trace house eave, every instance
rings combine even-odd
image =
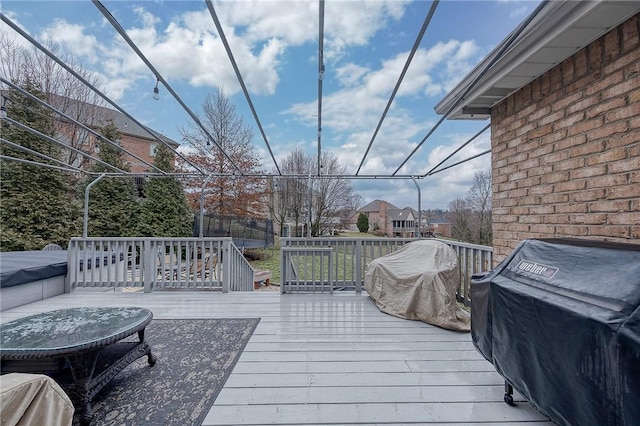
[[[640,12],[640,3],[625,1],[568,1],[550,1],[544,4],[537,14],[513,41],[511,45],[497,58],[509,40],[508,36],[435,106],[436,113],[443,115],[448,113],[447,119],[489,119],[491,108],[544,73],[634,15]],[[475,83],[462,100],[458,100],[475,80]],[[519,26],[512,34],[520,31]]]

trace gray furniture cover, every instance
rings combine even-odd
[[[394,252],[373,260],[367,267],[365,272],[364,287],[381,311],[401,318],[421,321],[447,329],[459,331],[470,331],[470,315],[457,305],[455,295],[461,280],[457,255],[453,248],[442,242],[433,240],[417,240],[406,245]]]

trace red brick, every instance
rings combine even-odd
[[[568,130],[568,136],[571,136],[586,132],[589,132],[602,126],[603,121],[603,117],[597,117],[592,119],[579,122],[572,126]]]
[[[529,115],[529,121],[535,121],[539,119],[552,112],[552,110],[551,106],[545,106],[547,107],[539,108],[539,107],[533,112]]]
[[[565,85],[569,83],[574,80],[575,76],[574,71],[574,62],[573,57],[569,57],[569,58],[565,60],[561,63],[562,75],[563,82]]]
[[[609,225],[601,226],[597,225],[593,225],[589,227],[589,234],[592,236],[602,236],[622,238],[631,238],[631,227],[627,226],[613,226]]]
[[[527,136],[529,140],[535,139],[549,134],[552,133],[554,125],[553,127],[552,123],[547,125],[538,127],[528,132]]]
[[[557,192],[578,191],[586,188],[586,180],[580,180],[576,181],[559,182],[554,185],[554,190]]]
[[[640,222],[640,212],[631,212],[627,213],[622,213],[610,214],[608,219],[608,223],[614,225],[630,225],[637,226]]]
[[[585,96],[587,97],[598,93],[602,88],[597,89],[599,90],[591,90],[591,86],[599,83],[604,84],[600,80],[600,73],[588,72],[578,79],[572,83],[566,86],[566,93],[572,93],[578,91],[583,91]],[[607,87],[608,85],[603,86]]]
[[[530,214],[535,215],[542,215],[551,214],[555,213],[555,206],[553,205],[536,205],[534,206],[530,206]]]
[[[609,188],[607,194],[607,199],[619,199],[640,198],[640,185],[624,185],[626,186],[613,187]]]
[[[620,160],[624,160],[627,156],[626,150],[622,147],[604,151],[597,155],[593,155],[587,158],[587,166],[591,166],[595,164],[599,164],[608,163],[610,168],[609,169],[609,173],[621,173],[617,164]],[[617,169],[611,170],[611,166],[617,167],[615,168]],[[628,165],[631,167],[631,164]]]
[[[518,168],[518,170],[527,170],[532,168],[539,167],[540,162],[539,159],[536,158],[523,161],[517,164]]]
[[[636,89],[638,84],[636,79],[631,79],[623,81],[620,83],[610,87],[606,89],[601,92],[602,100],[608,99],[612,97],[620,96],[625,93],[630,92],[635,89]],[[622,75],[622,72],[619,74]]]
[[[519,153],[510,157],[508,161],[509,163],[510,164],[519,163],[527,159],[528,158],[528,154],[526,152],[524,153]]]
[[[588,178],[603,175],[607,173],[607,169],[606,165],[596,165],[594,166],[586,167],[582,167],[578,169],[575,169],[570,172],[570,179],[577,179]]]
[[[540,216],[532,215],[522,215],[524,216],[520,216],[519,221],[520,223],[533,224],[540,224],[542,219]]]
[[[549,70],[550,85],[550,89],[552,93],[560,94],[559,93],[563,87],[561,71],[561,68],[558,66]]]
[[[583,144],[573,147],[569,149],[570,156],[571,158],[580,157],[604,151],[605,147],[605,143],[601,141],[592,142]]]
[[[531,131],[537,128],[537,127],[536,123],[529,123],[517,129],[515,129],[516,135],[517,136],[525,135],[529,133]]]
[[[630,202],[627,200],[601,200],[589,203],[589,212],[618,212],[622,213],[630,210]]]
[[[631,104],[627,106],[619,108],[610,112],[606,114],[605,119],[605,123],[610,123],[636,116],[640,114],[640,104]],[[627,123],[625,123],[625,127],[628,127]]]
[[[599,104],[599,100],[597,96],[591,96],[580,100],[567,106],[566,111],[565,109],[567,115],[571,115],[575,113],[583,111],[586,112],[586,116],[588,119],[592,109]]]
[[[605,67],[605,73],[613,72],[619,69],[623,70],[624,79],[628,79],[631,78],[638,73],[638,63],[640,60],[640,50],[636,49],[629,52],[625,55],[617,59],[609,64]]]
[[[638,16],[637,14],[623,24],[621,29],[622,37],[622,51],[638,46],[640,37],[639,38],[638,23]]]
[[[518,181],[527,177],[527,175],[526,171],[519,171],[512,174],[510,180],[513,181]],[[516,164],[519,165],[520,163]]]
[[[533,140],[522,143],[517,146],[517,151],[518,153],[525,152],[529,152],[534,151],[539,147],[540,143],[538,139],[534,140]]]
[[[510,191],[509,195],[513,200],[517,202],[518,199],[523,197],[527,195],[527,189],[525,188],[520,188],[522,189],[518,189]]]
[[[573,237],[585,236],[589,235],[589,227],[581,225],[571,225],[567,226],[556,226],[556,233],[560,235],[572,236]]]
[[[628,184],[628,174],[607,174],[609,175],[604,175],[593,177],[587,181],[587,189],[600,188],[615,187]]]
[[[536,111],[537,107],[534,103],[533,105],[529,105],[519,110],[517,114],[516,113],[516,118],[520,119],[521,118],[527,121],[527,122],[532,121],[533,121],[530,116],[535,111]],[[525,89],[523,88],[522,90],[517,93],[523,93],[521,92]]]
[[[543,216],[543,218],[542,223],[547,224],[568,224],[569,222],[569,215],[565,214],[561,215],[555,214],[551,215],[547,215]]]
[[[582,76],[588,72],[588,66],[587,62],[586,47],[577,52],[574,56],[575,61],[574,66],[574,74],[576,78]]]
[[[595,189],[591,190],[587,190],[578,192],[571,193],[571,202],[589,202],[604,199],[606,195],[604,189]]]
[[[560,151],[556,151],[544,157],[540,158],[540,161],[541,165],[552,164],[554,164],[563,160],[565,160],[569,158],[569,151],[567,150],[562,150]]]
[[[561,214],[568,213],[588,213],[588,206],[584,203],[570,203],[568,204],[561,204],[555,206],[555,213]]]
[[[535,224],[537,225],[532,224],[530,228],[530,231],[535,233],[542,234],[554,234],[555,232],[555,226],[546,224]]]
[[[553,166],[549,165],[538,167],[528,170],[528,176],[532,177],[533,176],[538,176],[547,174],[553,172]]]
[[[600,38],[590,44],[587,48],[587,53],[589,65],[590,69],[595,70],[599,69],[602,65],[603,61],[603,55],[602,42]]]
[[[558,151],[575,146],[586,143],[586,134],[581,134],[579,135],[575,135],[568,137],[566,137],[559,141],[554,145],[554,151]],[[568,159],[568,152],[567,157]]]
[[[564,118],[566,113],[564,109],[560,109],[543,117],[538,120],[538,125],[542,126],[545,125],[549,124],[553,124]]]
[[[572,170],[584,167],[585,159],[581,157],[577,158],[574,158],[556,163],[555,163],[553,168],[555,172],[556,171]],[[572,173],[570,179],[573,175]]]
[[[592,141],[609,137],[616,134],[625,133],[629,130],[629,124],[625,121],[618,121],[603,126],[598,128],[591,131],[587,134],[587,138]]]
[[[577,214],[571,215],[570,219],[572,224],[598,225],[602,225],[607,223],[607,214],[591,214]]]
[[[529,193],[532,195],[540,195],[549,194],[553,192],[553,186],[551,185],[539,185],[541,186],[532,187],[530,188]]]
[[[581,90],[570,94],[559,100],[552,105],[553,110],[556,111],[561,110],[580,101],[584,96]]]
[[[606,78],[602,78],[598,73],[593,73],[582,80],[586,80],[590,76],[594,79],[590,82],[585,81],[584,88],[585,95],[586,97],[594,95],[603,98],[601,94],[603,91],[608,90],[624,82],[624,75],[623,70],[619,69],[614,72],[607,74]],[[605,98],[611,97],[609,95]]]
[[[637,169],[638,163],[640,159],[635,159],[635,161],[624,161],[627,156],[624,146],[603,151],[602,153],[587,158],[587,165],[589,166],[597,164],[608,164],[609,168],[608,173],[617,173],[626,172]],[[628,170],[624,168],[628,166]]]
[[[560,182],[564,182],[568,181],[569,177],[569,173],[567,171],[564,171],[560,172],[556,172],[550,173],[542,177],[542,183],[547,184],[551,184]]]
[[[640,239],[640,226],[631,226],[630,229],[631,233],[630,237],[634,239]]]
[[[507,144],[508,148],[514,148],[518,149],[518,146],[526,142],[527,140],[526,136],[524,135],[520,135],[522,136],[517,136],[508,141]]]
[[[640,142],[640,129],[635,131],[631,131],[624,134],[620,134],[606,140],[607,149],[612,149],[618,147],[628,147],[639,142]]]
[[[624,97],[617,97],[603,102],[599,102],[594,106],[589,108],[586,112],[586,116],[588,119],[602,114],[613,109],[621,107],[626,104]]]
[[[627,94],[628,102],[631,103],[635,103],[640,102],[640,89],[632,91],[631,92]]]
[[[620,53],[620,44],[619,29],[615,28],[604,36],[604,49],[605,57],[609,61],[617,57]]]
[[[510,213],[514,215],[528,215],[529,213],[529,207],[527,206],[515,206],[510,209]]]

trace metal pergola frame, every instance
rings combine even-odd
[[[161,83],[193,120],[206,136],[225,157],[234,168],[233,173],[214,174],[208,173],[192,163],[177,150],[137,120],[122,107],[73,70],[58,57],[19,27],[1,12],[0,19],[39,50],[92,90],[113,107],[147,132],[151,138],[163,144],[193,168],[193,172],[181,173],[166,173],[110,140],[75,120],[43,101],[3,78],[1,82],[24,95],[29,97],[60,116],[75,123],[102,140],[145,164],[156,171],[144,173],[133,173],[119,170],[103,173],[93,173],[69,166],[65,168],[45,163],[29,162],[47,167],[54,167],[77,173],[84,173],[88,175],[119,177],[154,177],[205,178],[205,183],[214,177],[257,177],[266,178],[275,175],[271,173],[262,173],[254,174],[242,172],[221,146],[204,127],[196,115],[184,102],[179,95],[140,50],[117,20],[99,0],[91,1],[155,76],[157,83]],[[423,174],[399,174],[400,170],[416,153],[470,91],[477,82],[510,47],[514,41],[544,7],[548,0],[542,1],[530,16],[510,34],[504,45],[495,57],[467,87],[441,118],[427,133],[392,174],[360,174],[361,169],[398,91],[403,79],[436,11],[439,0],[434,0],[431,5],[392,93],[369,142],[359,166],[354,174],[343,174],[335,175],[323,173],[321,161],[322,147],[322,93],[325,68],[324,61],[324,0],[319,0],[318,68],[317,131],[317,173],[313,179],[411,179],[418,189],[418,211],[420,211],[420,188],[417,181],[490,153],[490,149],[444,167],[444,164],[489,128],[489,124],[456,149],[437,165]],[[291,174],[283,175],[270,145],[223,30],[212,0],[204,0],[260,132],[277,172],[276,176],[299,178],[309,178],[311,174]],[[37,135],[57,144],[72,148],[63,142],[58,141],[8,117],[1,117],[7,122]],[[103,163],[100,159],[88,153],[81,154],[93,161]],[[11,157],[3,156],[2,160],[27,161]],[[16,146],[10,141],[0,138],[0,142]],[[46,158],[48,162],[54,159]]]

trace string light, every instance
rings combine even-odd
[[[159,80],[158,78],[155,86],[153,90],[153,99],[155,100],[159,100],[160,96],[159,95],[159,90],[158,86],[159,82]]]

